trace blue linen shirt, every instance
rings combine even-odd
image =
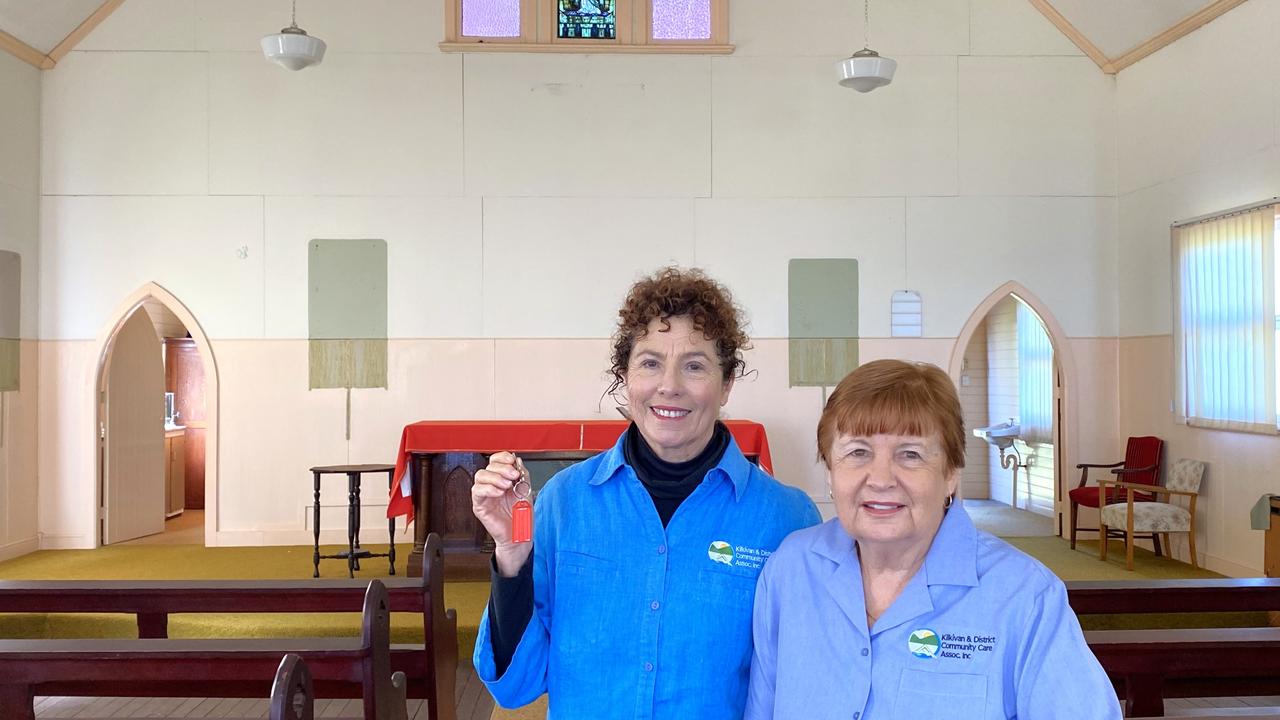
[[[624,435],[612,449],[561,471],[546,484],[535,505],[533,568],[534,611],[505,674],[496,676],[487,609],[480,626],[473,659],[477,673],[501,706],[517,707],[548,693],[550,719],[741,719],[745,702],[751,654],[751,615],[757,579],[764,562],[788,533],[821,521],[812,501],[800,490],[782,485],[748,461],[732,438],[721,460],[679,507],[664,529],[650,496],[623,458]]]
[[[746,719],[869,720],[942,717],[962,719],[1015,718],[1119,719],[1121,712],[1115,690],[1086,644],[1062,582],[1040,563],[986,532],[977,531],[960,503],[949,509],[919,570],[868,633],[861,569],[853,541],[837,520],[792,534],[772,556],[759,580],[753,624],[755,642]]]

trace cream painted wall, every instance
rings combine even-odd
[[[19,391],[0,393],[0,560],[29,552],[37,547],[37,504],[36,469],[38,370],[37,353],[39,264],[40,260],[38,226],[40,159],[39,153],[41,84],[39,71],[9,55],[0,53],[0,140],[0,250],[15,252],[22,256],[19,361]]]
[[[59,441],[39,454],[41,521],[46,546],[92,545],[92,384],[103,331],[118,303],[148,280],[158,283],[184,302],[211,337],[222,388],[217,543],[306,542],[311,464],[389,460],[403,423],[422,418],[614,417],[609,401],[600,402],[615,307],[634,278],[664,263],[700,264],[729,285],[751,319],[753,376],[736,387],[726,413],[766,423],[779,477],[823,501],[827,490],[811,437],[823,400],[820,388],[787,388],[785,280],[791,257],[856,257],[861,261],[860,357],[904,357],[947,365],[957,336],[977,304],[1003,283],[1018,280],[1046,303],[1079,350],[1079,402],[1114,404],[1116,315],[1115,86],[1024,2],[1009,0],[900,0],[877,7],[872,42],[902,63],[894,85],[864,97],[835,85],[833,64],[861,40],[861,18],[844,0],[819,0],[813,9],[839,21],[801,26],[783,3],[736,4],[731,22],[737,53],[726,57],[440,54],[440,1],[306,2],[304,26],[330,43],[323,65],[291,74],[258,58],[255,39],[288,22],[286,0],[129,0],[43,80],[40,306],[41,437]],[[343,393],[306,390],[306,241],[315,238],[386,238],[389,252],[390,389],[352,392],[352,440],[345,441]],[[890,292],[908,287],[923,294],[926,338],[889,339]],[[1114,445],[1115,411],[1078,424],[1080,449]],[[336,489],[322,504],[342,504]]]
[[[1154,434],[1166,438],[1166,463],[1183,456],[1208,462],[1198,514],[1200,550],[1208,567],[1237,576],[1262,573],[1262,533],[1248,530],[1248,510],[1262,492],[1280,493],[1280,437],[1198,429],[1176,424],[1171,413],[1172,383],[1171,245],[1169,226],[1174,221],[1280,195],[1280,56],[1274,52],[1274,39],[1280,31],[1280,2],[1249,2],[1118,75],[1119,204],[1120,348],[1120,428],[1122,436]],[[1220,73],[1219,67],[1248,68],[1246,72]],[[1173,552],[1186,558],[1185,540]]]

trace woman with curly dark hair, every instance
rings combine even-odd
[[[728,291],[700,271],[667,267],[635,284],[624,301],[613,340],[611,393],[620,398],[632,422],[612,449],[557,473],[541,492],[533,514],[532,543],[514,541],[511,510],[528,473],[512,453],[496,453],[472,485],[473,512],[496,541],[491,597],[477,640],[474,661],[478,674],[502,706],[517,707],[548,693],[550,718],[654,718],[741,719],[744,710],[751,653],[751,616],[756,580],[764,561],[788,533],[820,522],[815,506],[803,492],[777,482],[747,460],[718,416],[745,368],[742,355],[750,343]]]

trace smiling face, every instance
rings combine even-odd
[[[865,549],[913,552],[928,548],[942,521],[947,497],[955,493],[959,479],[959,469],[949,470],[940,438],[889,434],[862,436],[840,433],[833,442],[828,454],[833,496],[841,526]]]
[[[697,330],[686,315],[651,321],[644,336],[636,340],[631,352],[625,377],[631,417],[643,438],[661,459],[668,462],[683,462],[696,457],[710,442],[721,407],[728,401],[733,379],[725,380],[714,342]]]

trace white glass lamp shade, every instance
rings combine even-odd
[[[874,51],[864,48],[838,64],[840,75],[839,84],[864,93],[891,83],[898,63],[890,58],[882,57]]]
[[[295,27],[282,29],[280,33],[266,36],[261,39],[261,47],[266,58],[290,70],[299,70],[321,62],[326,49],[326,43],[321,39],[307,35],[304,31]]]

